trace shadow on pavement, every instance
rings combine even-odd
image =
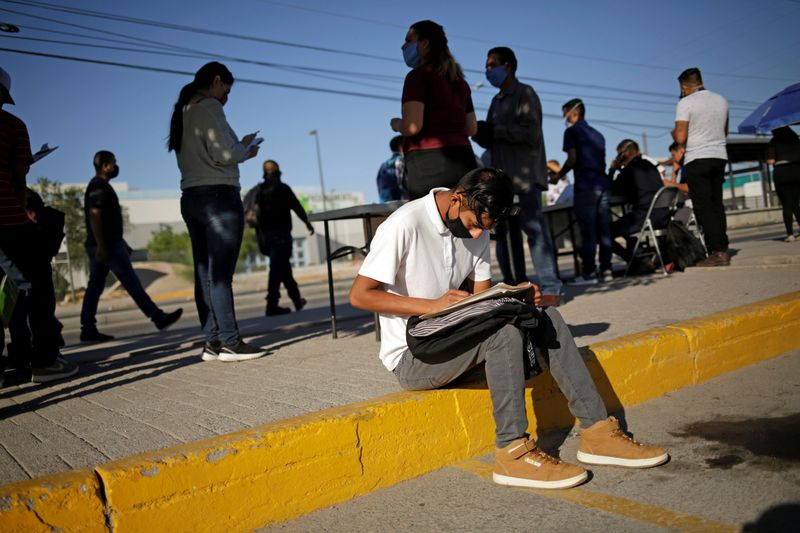
[[[777,505],[769,508],[765,511],[753,522],[744,523],[742,530],[743,533],[792,533],[796,532],[800,521],[800,503],[796,502],[791,502]]]

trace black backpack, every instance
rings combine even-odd
[[[693,266],[700,261],[706,258],[706,254],[705,249],[702,243],[681,221],[671,220],[667,226],[667,230],[666,239],[670,257],[676,270],[682,271],[687,267]]]

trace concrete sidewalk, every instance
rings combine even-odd
[[[247,329],[277,350],[270,358],[237,365],[200,363],[191,331],[176,331],[162,337],[138,333],[111,345],[73,352],[73,357],[87,360],[80,379],[47,388],[28,385],[7,387],[0,397],[0,429],[12,436],[0,442],[8,455],[4,464],[16,466],[25,476],[45,462],[51,471],[62,471],[82,460],[88,468],[3,487],[1,517],[21,531],[44,525],[95,530],[185,529],[190,528],[244,530],[288,519],[490,451],[492,440],[490,408],[485,383],[468,383],[438,391],[416,393],[396,392],[397,386],[376,360],[369,315],[347,309],[347,339],[329,339],[324,307],[270,321],[251,313]],[[628,407],[798,347],[797,328],[800,324],[799,266],[791,245],[777,244],[772,233],[739,234],[733,241],[738,261],[736,267],[691,271],[677,276],[620,280],[585,291],[571,291],[564,313],[582,343],[587,338],[625,337],[591,345],[584,356],[608,408]],[[548,373],[528,383],[530,432],[570,426],[572,420]],[[116,326],[119,332],[139,332],[144,324],[126,319]],[[676,324],[657,328],[666,311],[677,313]],[[608,322],[576,323],[581,312]],[[287,419],[292,408],[307,413]],[[136,449],[161,449],[128,456]],[[713,310],[737,308],[709,315]]]
[[[126,318],[125,326],[136,333],[107,344],[93,345],[69,344],[63,354],[81,365],[81,372],[75,379],[45,387],[21,382],[25,377],[8,375],[0,396],[0,484],[72,469],[88,467],[142,452],[189,442],[307,413],[368,399],[400,389],[392,375],[379,363],[371,315],[340,305],[341,338],[331,340],[326,304],[297,313],[265,320],[259,313],[240,321],[243,331],[254,343],[270,347],[270,356],[242,364],[204,363],[199,359],[200,339],[192,318],[182,319],[178,328],[162,334],[154,333],[145,321]],[[732,248],[739,250],[731,268],[693,269],[667,277],[657,275],[622,279],[587,289],[568,288],[569,302],[561,308],[580,346],[704,315],[800,289],[800,243],[781,243],[774,232],[736,236]],[[75,343],[76,330],[65,331],[68,342]]]

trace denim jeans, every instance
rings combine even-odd
[[[109,271],[113,272],[122,285],[143,313],[152,320],[157,320],[164,314],[147,294],[133,268],[126,243],[122,240],[107,246],[107,257],[102,263],[95,260],[96,246],[86,246],[89,263],[89,277],[81,311],[81,330],[90,331],[96,329],[96,315],[99,299],[104,289],[107,276]]]
[[[60,334],[55,316],[55,296],[50,259],[41,247],[36,245],[40,238],[35,225],[31,223],[21,225],[0,226],[0,248],[10,261],[14,263],[19,272],[30,285],[28,292],[28,317],[32,339],[31,366],[36,367],[45,367],[53,364],[59,354],[59,342]]]
[[[453,355],[452,359],[442,363],[430,364],[413,357],[409,350],[405,352],[394,373],[399,383],[405,390],[427,390],[443,387],[478,365],[485,362],[485,371],[493,408],[497,447],[502,448],[525,434],[528,426],[525,403],[525,387],[522,332],[515,326],[505,325],[486,340],[466,352]],[[553,308],[546,308],[540,324],[533,333],[533,340],[538,360],[544,368],[548,368],[557,385],[567,399],[570,411],[580,422],[582,427],[586,428],[607,417],[607,411],[566,324],[558,311]]]
[[[195,301],[203,333],[208,341],[219,341],[225,344],[235,344],[241,339],[235,315],[232,288],[232,280],[241,245],[244,227],[244,219],[242,202],[238,188],[231,186],[217,185],[192,187],[184,190],[181,199],[181,213],[187,226],[192,245],[195,282]]]
[[[257,230],[257,236],[260,251],[269,257],[269,271],[267,293],[266,299],[268,307],[277,307],[280,299],[280,284],[284,285],[291,300],[297,305],[301,298],[298,286],[293,277],[290,260],[292,253],[293,240],[291,234],[287,232],[267,231]]]
[[[581,237],[580,255],[582,263],[582,274],[588,275],[596,272],[595,254],[599,243],[599,255],[600,271],[611,270],[612,242],[610,228],[610,193],[609,189],[590,188],[588,189],[576,189],[574,193],[574,210]]]
[[[527,234],[529,247],[536,274],[534,281],[539,284],[543,294],[561,294],[563,284],[556,275],[555,266],[555,256],[549,230],[541,210],[541,190],[532,186],[528,191],[519,193],[520,216],[510,218],[505,222],[499,225],[495,233],[497,238],[496,252],[498,263],[506,283],[517,284],[528,280],[525,271],[525,260],[520,229]],[[509,241],[513,260],[513,265],[511,265],[509,254]]]
[[[542,212],[541,201],[541,192],[536,186],[531,186],[528,190],[519,194],[519,201],[521,213],[522,228],[528,238],[528,243],[539,283],[543,294],[562,294],[562,281],[556,276],[555,263],[555,255],[549,230]]]

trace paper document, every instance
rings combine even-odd
[[[503,283],[499,283],[487,290],[470,296],[437,311],[425,314],[420,316],[421,319],[426,319],[444,315],[477,302],[485,300],[518,295],[530,290],[533,284],[530,282],[514,286]]]
[[[33,156],[33,162],[36,162],[48,155],[54,151],[59,147],[57,146],[50,148],[46,142]]]

